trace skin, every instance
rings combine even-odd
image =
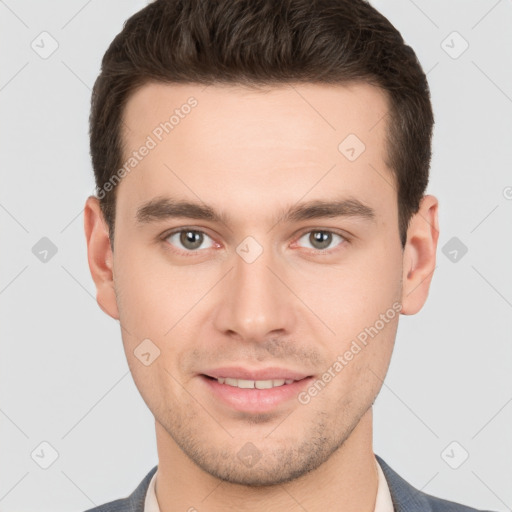
[[[105,313],[120,321],[124,349],[135,383],[154,417],[159,461],[155,492],[162,512],[193,510],[214,511],[374,511],[377,487],[377,475],[372,444],[372,406],[388,369],[400,314],[396,314],[341,371],[305,405],[294,398],[277,405],[269,414],[242,413],[218,401],[198,375],[207,368],[236,365],[252,369],[280,366],[319,377],[345,352],[357,335],[399,301],[402,315],[417,314],[426,300],[433,273],[438,235],[438,200],[432,195],[423,196],[419,212],[411,219],[404,251],[399,240],[397,198],[393,177],[385,162],[387,95],[369,84],[330,86],[311,84],[287,85],[259,90],[229,86],[146,84],[129,99],[124,113],[126,149],[136,150],[161,122],[192,95],[199,103],[118,185],[114,250],[110,248],[109,233],[96,197],[86,199],[85,226],[90,270],[97,289],[97,301]],[[358,217],[327,218],[276,224],[278,213],[302,200],[329,200],[339,196],[356,198],[376,211],[374,223]],[[137,225],[136,209],[148,200],[165,195],[205,203],[229,216],[227,222],[172,218]],[[172,228],[193,228],[206,233],[198,250],[182,244],[179,237],[163,238]],[[350,132],[365,142],[366,150],[351,163],[337,147]],[[248,264],[235,250],[248,235],[254,238],[264,250],[254,262]],[[146,367],[133,352],[147,337],[160,349],[160,356]],[[328,229],[335,233],[324,255],[308,234]],[[250,441],[261,458],[250,468],[236,454]]]

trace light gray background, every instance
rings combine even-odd
[[[82,208],[94,185],[88,150],[88,119],[91,88],[98,73],[101,56],[126,19],[146,4],[141,0],[38,1],[0,0],[1,60],[0,64],[1,142],[0,220],[1,234],[0,269],[0,511],[78,511],[129,494],[157,461],[152,417],[133,383],[123,352],[119,326],[99,309],[87,263]],[[440,200],[440,234],[437,264],[428,301],[419,315],[401,317],[391,368],[375,406],[375,451],[412,484],[426,492],[477,507],[499,511],[512,510],[512,169],[512,2],[508,0],[376,0],[372,3],[387,16],[417,53],[430,81],[436,122],[429,192]],[[59,251],[44,264],[31,250],[42,237],[48,237]],[[58,49],[44,60],[30,45],[51,49],[51,40],[40,35],[45,30],[58,42]],[[450,243],[464,244],[468,250],[454,262]],[[52,456],[45,440],[59,455],[47,470],[39,466]],[[460,464],[466,451],[470,456],[457,470],[448,466]],[[459,56],[464,43],[455,30],[470,46]]]

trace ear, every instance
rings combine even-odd
[[[402,298],[402,314],[411,315],[416,314],[423,306],[427,298],[436,263],[436,252],[439,233],[438,214],[438,201],[434,196],[426,195],[421,199],[419,211],[411,219],[407,233],[407,239],[403,255]]]
[[[113,274],[113,256],[111,248],[108,227],[101,211],[98,198],[91,196],[86,199],[84,211],[84,226],[86,238],[88,255],[88,263],[92,277],[96,286],[97,293],[96,297],[98,304],[102,310],[114,319],[119,319],[119,315],[115,293]]]

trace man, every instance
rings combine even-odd
[[[438,200],[425,192],[428,181],[433,120],[428,83],[415,55],[390,23],[364,0],[240,0],[157,0],[130,18],[103,57],[101,73],[94,87],[90,124],[91,151],[98,196],[88,198],[84,209],[89,263],[101,309],[120,322],[125,352],[135,383],[155,419],[159,463],[147,475],[131,496],[99,507],[95,511],[336,511],[469,511],[474,509],[420,493],[394,472],[372,449],[372,407],[387,372],[400,316],[416,314],[426,301],[435,263],[438,234]]]

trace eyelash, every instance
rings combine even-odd
[[[315,228],[301,233],[296,240],[300,240],[305,235],[316,232],[327,233],[339,236],[343,240],[333,249],[323,249],[325,250],[309,249],[308,253],[311,252],[318,256],[326,255],[330,255],[339,250],[341,250],[340,246],[344,246],[351,243],[351,239],[345,235],[329,229]],[[171,251],[179,255],[186,256],[184,257],[194,256],[203,251],[208,249],[186,250],[179,250],[166,240],[173,235],[182,233],[183,232],[191,231],[202,234],[213,240],[212,237],[202,230],[190,227],[181,227],[181,228],[165,233],[161,238],[167,245],[172,247]]]

